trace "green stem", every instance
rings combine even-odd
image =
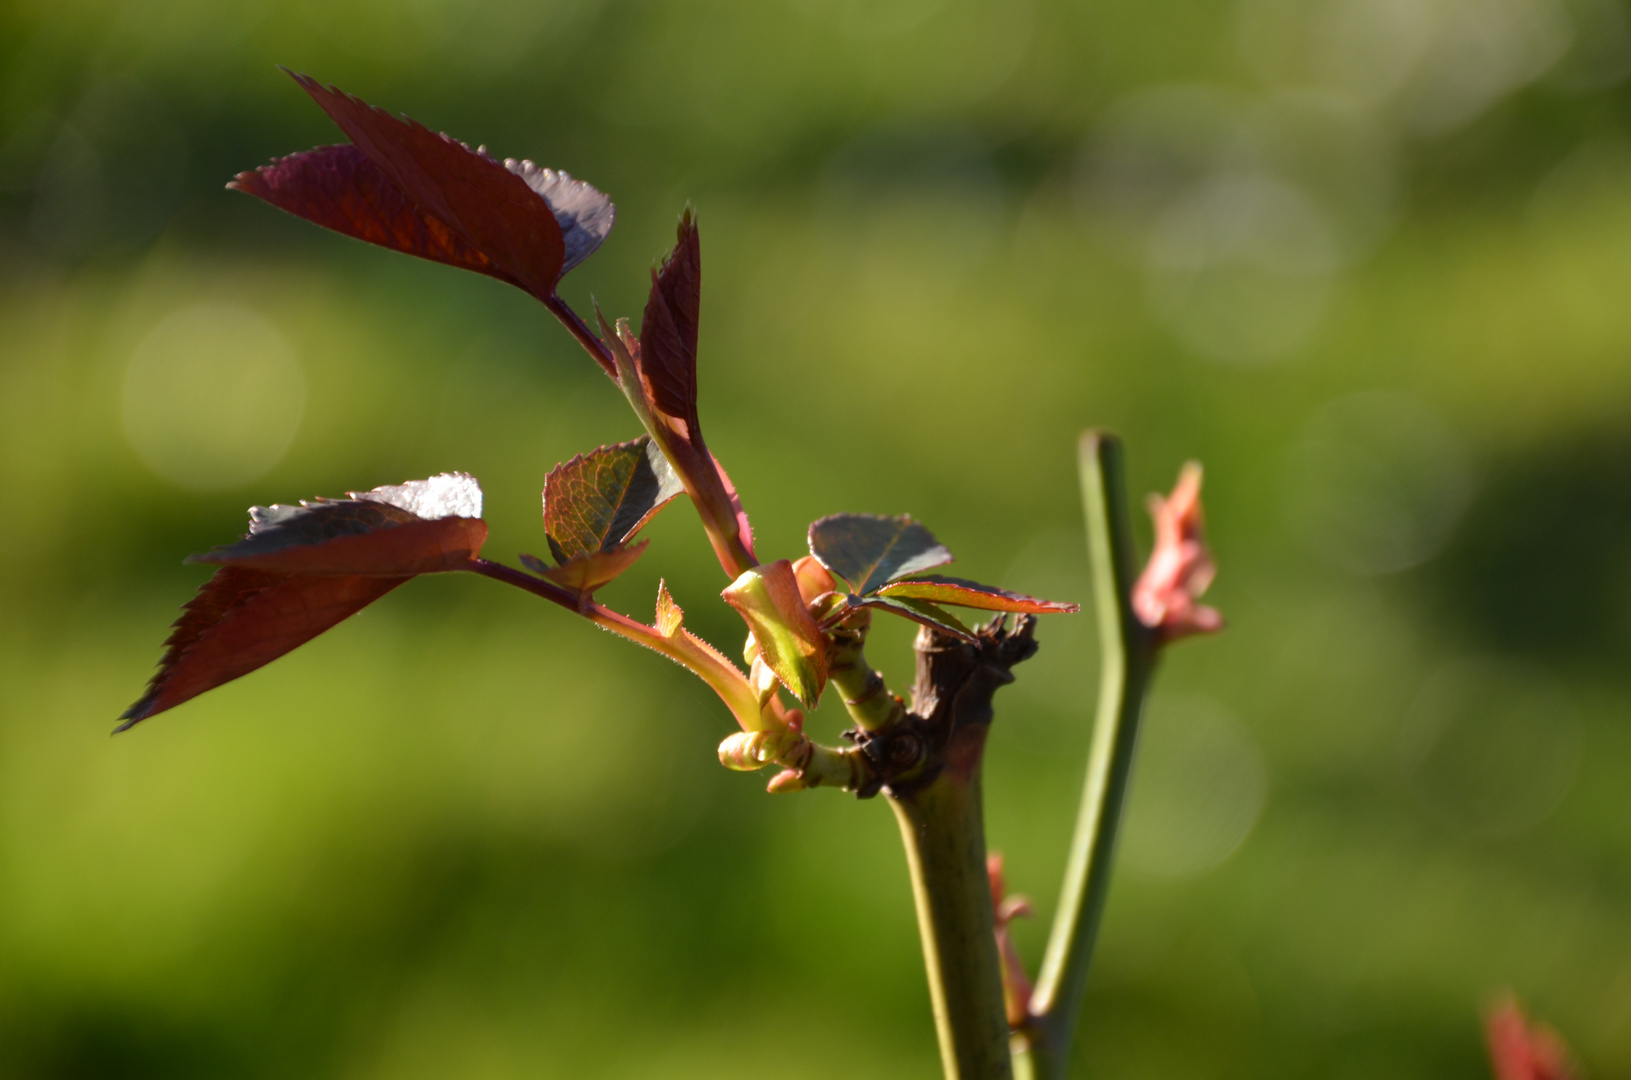
[[[1100,630],[1102,671],[1099,702],[1080,811],[1053,928],[1031,1004],[1032,1020],[1023,1036],[1019,1067],[1020,1075],[1041,1080],[1059,1080],[1067,1075],[1070,1047],[1079,1016],[1094,945],[1110,884],[1115,844],[1127,792],[1141,711],[1156,659],[1156,634],[1139,620],[1131,606],[1135,559],[1120,442],[1109,433],[1089,432],[1080,440],[1079,461]]]
[[[948,767],[934,782],[908,795],[889,798],[899,822],[909,862],[945,1077],[949,1080],[1009,1080],[1012,1076],[1008,1028],[1004,1007],[999,957],[995,945],[993,908],[987,874],[977,747],[972,768],[965,772]],[[984,743],[983,725],[969,734]]]
[[[872,668],[866,658],[864,649],[871,623],[872,612],[862,608],[841,622],[830,632],[833,643],[828,655],[830,682],[838,692],[849,714],[859,728],[865,731],[877,731],[899,720],[905,711],[904,703],[889,690],[881,674]]]

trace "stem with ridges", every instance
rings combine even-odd
[[[910,709],[893,726],[911,732],[925,744],[920,764],[891,777],[886,791],[900,823],[912,877],[944,1071],[949,1080],[1008,1080],[1012,1075],[1008,1026],[990,885],[987,874],[981,798],[981,767],[996,689],[1013,680],[1012,667],[1036,652],[1034,615],[1016,618],[1011,628],[1001,616],[979,629],[973,643],[924,628],[916,638],[917,672]]]
[[[1109,889],[1116,840],[1127,792],[1141,711],[1156,659],[1157,634],[1139,620],[1131,605],[1135,560],[1120,441],[1108,433],[1090,432],[1082,437],[1079,460],[1101,641],[1101,689],[1081,807],[1052,932],[1031,1004],[1031,1019],[1018,1041],[1019,1075],[1040,1080],[1059,1080],[1067,1075],[1070,1048],[1080,1012],[1095,941]]]
[[[889,690],[882,675],[870,666],[863,652],[871,624],[872,612],[863,608],[843,620],[831,632],[833,644],[828,653],[829,679],[856,725],[864,731],[878,731],[901,717],[905,711],[904,703]]]
[[[947,1080],[1005,1080],[1011,1076],[1009,1035],[1002,993],[1000,961],[995,945],[994,916],[987,874],[978,761],[967,776],[957,776],[949,768],[928,786],[902,798],[889,798],[899,823],[909,863],[944,1072]]]

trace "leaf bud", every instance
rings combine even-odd
[[[722,592],[722,597],[740,613],[747,624],[760,653],[755,663],[762,661],[800,702],[813,708],[825,686],[827,639],[810,614],[800,594],[797,579],[789,561],[781,560],[747,570]]]

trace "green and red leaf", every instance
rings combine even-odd
[[[554,567],[536,556],[525,554],[520,556],[521,562],[535,574],[577,594],[580,601],[618,577],[630,567],[645,550],[649,542],[644,541],[619,549],[577,555]]]
[[[627,546],[637,532],[665,505],[684,490],[677,475],[648,435],[629,442],[600,448],[555,467],[546,480],[542,507],[547,540],[557,567],[531,555],[522,556],[523,562],[534,572],[584,597],[622,574],[645,549],[645,543]]]
[[[843,598],[843,604],[825,617],[824,623],[833,624],[841,620],[845,611],[863,607],[878,608],[963,640],[974,643],[977,639],[973,631],[954,615],[926,600],[882,596],[878,595],[860,596],[851,594]]]
[[[791,563],[786,559],[748,569],[721,594],[740,613],[759,646],[761,656],[780,682],[807,707],[815,707],[827,682],[826,654],[829,641],[814,620],[800,594],[799,583]]]
[[[121,716],[121,730],[269,663],[328,629],[417,574],[460,569],[475,559],[486,536],[479,485],[466,474],[445,475],[355,494],[349,499],[252,508],[250,531],[241,541],[191,559],[221,567],[186,606],[170,633],[160,665],[145,694]]]
[[[1073,613],[1079,611],[1079,604],[1050,601],[967,580],[936,575],[929,575],[895,581],[880,588],[875,595],[886,598],[918,600],[984,610],[1020,613]]]
[[[620,548],[664,506],[684,489],[677,475],[648,435],[631,441],[601,448],[557,466],[547,477],[543,497],[543,516],[550,549],[557,561]]]
[[[822,518],[811,524],[808,536],[809,550],[829,571],[846,581],[853,592],[864,597],[876,593],[890,582],[952,562],[954,557],[927,529],[907,515],[893,517],[859,514],[838,514]]]

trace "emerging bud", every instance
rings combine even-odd
[[[1170,496],[1151,495],[1147,503],[1155,525],[1155,545],[1149,563],[1133,589],[1131,600],[1135,613],[1146,626],[1158,631],[1162,644],[1193,634],[1217,632],[1224,627],[1222,616],[1215,609],[1197,604],[1215,576],[1215,565],[1203,538],[1203,516],[1200,498],[1202,471],[1199,462],[1185,464]]]
[[[797,699],[810,708],[816,704],[825,685],[827,639],[810,614],[800,594],[794,570],[787,559],[749,569],[721,593],[724,599],[737,609],[747,623],[759,653],[754,663],[765,664]]]
[[[737,771],[754,771],[787,755],[805,741],[802,730],[790,728],[776,731],[738,732],[728,737],[719,745],[718,754],[722,765]]]
[[[819,598],[836,590],[836,582],[832,574],[812,555],[807,555],[793,562],[792,568],[796,578],[800,595],[806,605],[811,605]]]
[[[999,853],[991,853],[987,859],[987,873],[993,901],[995,934],[1002,965],[1003,991],[1008,1022],[1011,1028],[1018,1029],[1028,1020],[1033,987],[1010,934],[1009,925],[1014,918],[1030,917],[1033,913],[1028,900],[1022,896],[1007,896],[1003,868],[1003,856]]]

